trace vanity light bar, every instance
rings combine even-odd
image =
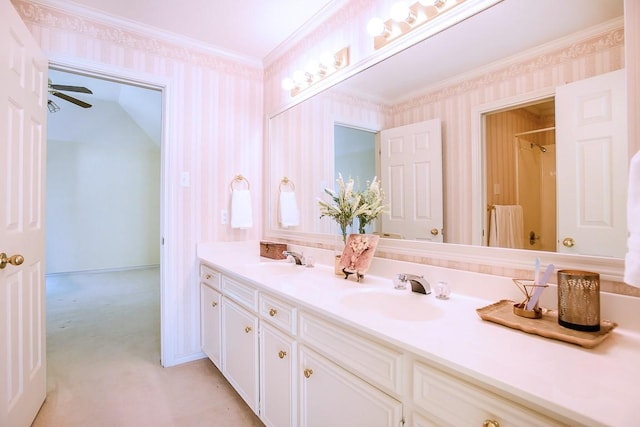
[[[421,26],[447,11],[464,2],[466,0],[420,0],[409,7],[405,2],[399,1],[392,6],[391,18],[383,22],[380,18],[375,17],[370,20],[367,26],[367,31],[374,39],[374,49],[379,49],[391,42]]]
[[[345,47],[334,54],[325,54],[318,60],[314,60],[310,62],[306,70],[299,70],[295,72],[292,77],[285,78],[282,82],[282,88],[290,92],[291,96],[294,97],[304,90],[319,82],[349,65],[349,47]]]

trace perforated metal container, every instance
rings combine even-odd
[[[599,274],[591,272],[575,270],[561,270],[557,272],[558,280],[558,322],[560,325],[571,329],[583,331],[600,331],[600,283]]]

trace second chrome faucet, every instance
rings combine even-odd
[[[399,289],[405,289],[407,282],[411,285],[412,292],[420,293],[426,295],[431,294],[431,288],[429,282],[422,276],[417,275],[413,274],[409,274],[401,273],[396,276],[395,287]]]

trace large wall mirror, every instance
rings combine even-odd
[[[531,254],[523,256],[513,249],[501,252],[486,247],[491,200],[490,187],[499,194],[505,187],[487,185],[485,138],[485,121],[492,113],[520,108],[528,115],[548,115],[558,86],[623,67],[624,47],[620,40],[603,49],[586,52],[603,34],[622,34],[623,0],[503,0],[490,8],[383,61],[292,107],[271,116],[269,122],[269,162],[267,176],[270,206],[265,234],[269,237],[330,242],[337,230],[328,218],[320,219],[317,198],[322,197],[324,187],[334,187],[336,174],[334,140],[335,125],[346,126],[373,132],[427,120],[440,119],[442,123],[442,195],[444,202],[444,246],[431,246],[427,243],[394,239],[381,239],[381,248],[412,254],[423,250],[444,253],[448,244],[455,244],[457,252],[462,247],[475,247],[515,259],[532,259]],[[562,254],[547,254],[546,259],[572,264],[587,261],[619,280],[625,242],[608,253],[593,254],[575,249]],[[278,187],[284,176],[294,182],[300,211],[300,223],[297,227],[282,228],[278,220]],[[546,147],[533,137],[525,138],[525,132],[514,127],[508,134],[514,145],[541,146],[540,153],[553,154],[555,147]],[[545,129],[548,125],[545,117],[539,117],[538,128]],[[577,60],[564,62],[558,58],[574,55]],[[511,157],[505,160],[511,169],[516,161]],[[482,250],[468,249],[469,253],[486,255]],[[522,249],[554,250],[548,246]],[[492,160],[491,171],[501,167]],[[563,200],[557,200],[558,210],[562,207]],[[553,85],[544,80],[557,80]],[[563,143],[554,139],[552,145]],[[358,177],[363,181],[373,177]],[[614,206],[617,211],[626,206]]]

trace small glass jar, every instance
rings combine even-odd
[[[448,283],[444,281],[439,281],[436,285],[435,291],[435,295],[437,299],[445,299],[443,300],[449,299],[450,293],[450,289]]]

